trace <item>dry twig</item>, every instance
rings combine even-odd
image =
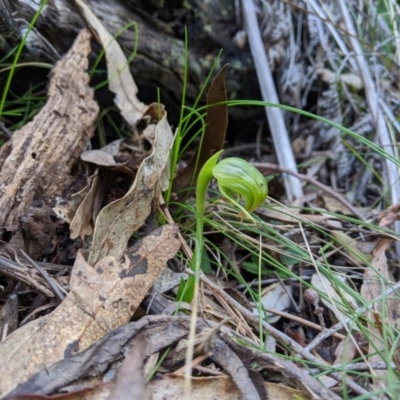
[[[242,0],[243,12],[246,24],[246,28],[262,94],[264,101],[271,103],[279,104],[279,101],[266,53],[265,53],[262,41],[253,0]],[[271,133],[273,138],[275,150],[280,164],[285,168],[292,171],[297,171],[296,163],[294,158],[282,112],[279,108],[273,107],[265,107]],[[304,196],[300,180],[292,176],[284,175],[285,187],[289,202]]]
[[[288,336],[283,333],[266,322],[262,320],[262,327],[268,332],[295,352],[306,360],[318,365],[322,368],[324,367],[324,363]],[[231,297],[224,292],[222,288],[212,282],[201,272],[200,277],[201,281],[205,283],[209,288],[217,293],[227,301],[232,306],[238,309],[255,329],[259,329],[260,323],[259,317],[253,314]],[[359,385],[349,378],[345,377],[340,373],[332,372],[328,375],[339,381],[344,380],[347,387],[355,392],[355,393],[363,395],[370,395],[370,393]],[[337,395],[331,392],[331,399],[341,399]],[[192,275],[194,272],[187,268],[186,267],[185,272]],[[330,364],[326,364],[326,368],[331,368]],[[377,400],[376,396],[371,397],[371,399]]]

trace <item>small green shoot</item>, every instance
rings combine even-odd
[[[44,0],[41,4],[30,23],[22,40],[16,51],[16,53],[4,88],[0,103],[0,118],[3,114],[3,110],[5,106],[7,97],[11,84],[14,74],[24,46],[28,36],[31,31],[35,25],[42,11],[47,4],[49,0]]]

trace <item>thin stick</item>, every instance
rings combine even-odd
[[[249,42],[256,70],[263,99],[266,102],[279,104],[279,100],[263,44],[260,30],[257,19],[256,12],[253,0],[242,0],[243,13]],[[279,163],[285,168],[292,171],[297,171],[295,159],[292,150],[282,112],[279,108],[273,107],[266,107],[265,109],[274,145],[275,150]],[[285,174],[284,179],[285,187],[287,195],[290,201],[303,197],[303,192],[301,182],[292,176]]]
[[[286,312],[267,307],[263,306],[264,310],[272,314],[280,316],[287,319],[291,320],[315,330],[319,331],[323,333],[326,330],[322,326],[315,323],[296,316]],[[332,335],[336,338],[340,340],[345,340],[346,336],[336,332]]]
[[[316,179],[309,176],[298,173],[275,164],[267,163],[251,163],[262,172],[266,170],[271,170],[275,172],[281,172],[293,175],[320,188],[341,203],[353,213],[356,217],[362,221],[366,221],[364,217],[350,202],[338,193],[334,191],[331,187],[325,185],[316,180]]]
[[[61,292],[60,288],[56,282],[48,275],[46,271],[42,268],[27,254],[21,249],[20,250],[21,252],[39,273],[45,280],[53,291],[56,296],[58,297],[60,301],[64,301],[65,295]]]
[[[348,39],[351,47],[355,54],[355,58],[358,68],[355,68],[355,72],[359,74],[364,82],[366,99],[373,118],[380,144],[386,146],[392,144],[392,140],[381,109],[381,105],[379,99],[380,95],[376,84],[371,75],[370,70],[365,58],[362,47],[358,38],[353,21],[348,8],[348,3],[343,0],[338,0],[339,5],[342,15],[344,24],[346,29],[349,34]],[[392,161],[385,159],[386,172],[387,178],[387,185],[391,192],[391,196],[392,204],[397,204],[400,200],[400,177],[398,167]],[[397,156],[396,155],[393,148],[388,146],[386,152],[393,157]],[[400,221],[394,222],[394,228],[397,233],[400,233]],[[396,252],[398,257],[400,257],[400,243],[396,241]]]
[[[0,255],[0,273],[10,277],[24,283],[35,291],[36,291],[50,298],[54,296],[51,290],[44,286],[43,286],[32,277],[29,275],[28,268],[24,266],[21,266],[14,262]]]
[[[342,320],[335,325],[317,335],[314,339],[305,349],[310,350],[314,348],[327,338],[334,334],[336,332],[343,329],[345,325],[346,325],[354,321],[354,317],[347,317]],[[383,294],[374,300],[374,302],[366,306],[359,308],[355,310],[353,315],[355,314],[360,315],[364,313],[369,310],[373,310],[374,304],[389,296],[394,292],[400,289],[400,281],[394,285],[386,290]]]

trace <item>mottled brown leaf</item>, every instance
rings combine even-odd
[[[70,284],[71,291],[57,309],[51,314],[24,326],[16,331],[0,344],[0,360],[9,367],[3,371],[0,381],[0,396],[6,393],[38,371],[53,363],[85,349],[112,330],[127,323],[157,278],[165,267],[167,261],[175,255],[179,248],[178,229],[176,225],[166,225],[157,229],[130,249],[118,260],[111,256],[105,257],[92,268],[79,251],[72,273]]]
[[[125,250],[129,239],[134,232],[142,226],[150,214],[152,202],[154,198],[158,198],[161,189],[160,182],[162,181],[169,162],[169,153],[173,138],[173,133],[168,123],[166,113],[161,120],[156,124],[155,139],[152,153],[142,163],[137,173],[136,177],[129,190],[124,197],[113,202],[102,209],[96,220],[91,252],[89,256],[89,263],[93,265],[104,257],[111,255],[119,258]]]

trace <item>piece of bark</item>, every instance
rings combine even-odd
[[[177,343],[188,334],[190,323],[190,317],[184,316],[173,316],[160,315],[156,316],[146,316],[137,321],[128,323],[109,333],[85,350],[57,362],[41,370],[26,381],[22,383],[6,396],[5,399],[15,399],[11,396],[21,395],[25,393],[34,394],[52,394],[57,390],[61,389],[79,380],[84,383],[89,377],[91,384],[103,379],[104,371],[112,372],[117,367],[116,362],[121,360],[121,355],[137,345],[142,338],[144,345],[142,354],[147,357]],[[212,340],[211,349],[217,354],[211,356],[214,362],[226,364],[222,368],[228,368],[226,372],[233,375],[233,380],[236,377],[250,375],[249,368],[244,365],[241,360],[220,338],[218,333]],[[248,391],[242,398],[247,399],[255,399],[259,398],[252,387],[243,388],[244,380],[237,382],[239,391]],[[209,333],[209,321],[199,318],[196,322],[196,330],[205,334]],[[180,363],[180,359],[174,360],[175,351],[171,351],[168,356],[168,361],[164,360],[164,365],[177,366],[176,362]],[[228,358],[235,358],[236,365],[241,366],[230,372],[233,364],[229,365]],[[252,381],[247,376],[246,380],[249,387],[253,385]],[[254,393],[254,397],[250,397],[250,393]]]
[[[1,149],[0,158],[0,226],[12,232],[18,229],[19,219],[28,209],[31,204],[36,201],[42,201],[47,205],[54,205],[55,197],[61,195],[71,182],[70,171],[73,166],[93,135],[95,123],[99,108],[93,97],[93,91],[89,86],[89,77],[87,73],[91,34],[87,30],[83,30],[77,38],[73,46],[63,59],[57,63],[52,72],[47,103],[33,121],[14,133],[12,139]]]

